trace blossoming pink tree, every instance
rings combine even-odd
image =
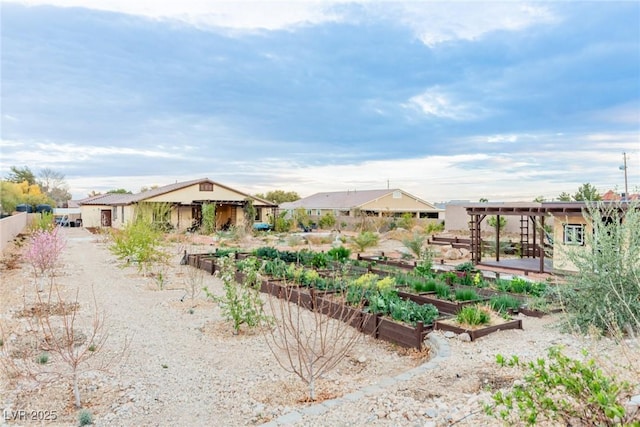
[[[44,230],[40,229],[33,232],[30,238],[24,255],[26,260],[34,268],[34,275],[38,284],[38,290],[43,292],[45,283],[49,278],[49,283],[53,284],[55,266],[64,248],[66,243],[58,234],[59,226],[51,230]]]

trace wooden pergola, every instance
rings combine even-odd
[[[470,252],[472,262],[477,265],[482,265],[482,245],[481,232],[482,223],[487,216],[496,216],[499,224],[501,216],[520,216],[520,259],[538,260],[538,262],[519,263],[515,266],[500,265],[500,230],[496,228],[495,241],[496,248],[495,255],[495,262],[489,265],[545,273],[544,232],[545,218],[550,214],[580,214],[586,206],[584,202],[544,202],[540,203],[477,203],[464,206],[470,218],[469,225],[471,236]]]

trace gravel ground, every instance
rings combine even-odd
[[[189,267],[178,265],[183,252],[205,252],[206,246],[177,241],[173,243],[172,267],[163,272],[162,291],[157,277],[144,277],[133,267],[123,268],[100,238],[83,229],[67,228],[63,230],[67,243],[56,279],[65,301],[73,301],[77,291],[79,305],[77,325],[89,332],[95,305],[106,314],[106,329],[109,335],[105,347],[81,372],[80,387],[84,407],[93,414],[95,424],[103,426],[157,426],[262,425],[346,426],[373,425],[409,426],[464,425],[501,425],[481,412],[482,402],[488,401],[492,391],[511,385],[516,374],[495,364],[495,354],[517,355],[526,360],[545,355],[549,346],[562,345],[573,355],[585,347],[611,367],[628,365],[630,360],[624,350],[638,351],[637,342],[628,341],[621,347],[606,339],[592,341],[561,333],[557,327],[559,315],[547,316],[541,319],[522,317],[524,330],[501,331],[470,343],[438,333],[429,340],[436,344],[430,354],[407,351],[364,336],[335,370],[326,375],[318,386],[321,402],[306,403],[306,387],[298,378],[282,369],[271,354],[261,333],[248,331],[235,335],[221,317],[219,308],[200,293],[192,299],[186,290],[195,278]],[[78,412],[74,407],[67,376],[49,384],[11,376],[8,368],[0,372],[2,422],[14,425],[78,425]],[[21,262],[11,269],[11,254],[5,252],[0,289],[0,321],[4,354],[21,345],[34,329],[33,318],[17,316],[25,307],[32,305],[36,294],[32,272]],[[56,412],[56,421],[6,420],[17,410]],[[221,293],[221,282],[213,276],[203,275],[203,284],[216,293]],[[119,354],[125,348],[127,357],[117,358],[108,369],[95,369],[101,360]],[[64,364],[53,355],[48,365],[60,371]]]

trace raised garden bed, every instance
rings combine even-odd
[[[472,341],[479,338],[501,330],[518,329],[522,329],[522,319],[517,319],[505,320],[497,324],[474,327],[467,327],[457,324],[456,319],[446,319],[442,320],[437,320],[434,325],[434,329],[453,332],[457,334],[468,333]]]
[[[435,306],[440,313],[451,314],[456,314],[464,307],[470,305],[474,305],[480,302],[486,301],[486,299],[480,299],[465,301],[452,301],[440,299],[434,296],[430,295],[420,295],[421,300],[420,304],[431,304]]]

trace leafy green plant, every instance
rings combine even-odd
[[[138,271],[143,273],[145,277],[148,270],[153,263],[166,262],[169,255],[164,247],[163,234],[149,219],[140,215],[135,221],[127,223],[123,230],[112,230],[111,234],[112,242],[109,248],[120,260],[124,260],[128,266],[132,262],[137,263]]]
[[[506,217],[504,216],[489,216],[487,219],[487,225],[488,225],[493,228],[497,228],[500,230],[504,229],[507,223]]]
[[[213,234],[216,230],[216,207],[215,203],[204,203],[202,206],[202,232],[207,235]]]
[[[456,271],[469,273],[475,271],[475,266],[472,261],[467,261],[457,265],[455,268]]]
[[[410,238],[403,239],[402,242],[405,247],[411,251],[415,258],[420,259],[423,257],[424,248],[425,242],[427,239],[427,235],[419,233],[413,233],[412,237]]]
[[[378,235],[377,235],[372,232],[368,231],[364,231],[359,234],[351,239],[352,244],[356,247],[359,251],[364,252],[367,248],[375,246],[378,244],[379,239]]]
[[[433,266],[433,259],[434,255],[433,250],[427,247],[423,250],[419,261],[414,268],[414,272],[418,275],[424,277],[434,277]]]
[[[36,358],[36,363],[43,365],[48,363],[49,359],[49,354],[46,352],[41,352]]]
[[[343,246],[338,246],[327,251],[327,256],[328,254],[329,258],[339,262],[343,262],[349,259],[351,252],[349,249]]]
[[[568,316],[569,326],[582,332],[587,332],[594,327],[614,336],[622,331],[630,336],[640,332],[640,257],[640,201],[628,201],[630,202],[609,204],[601,202],[588,204],[584,215],[594,232],[585,233],[585,247],[558,248],[577,269],[577,273],[567,277],[568,286],[556,287]]]
[[[239,333],[241,325],[246,325],[251,328],[258,326],[266,317],[263,312],[263,304],[259,294],[259,276],[254,264],[246,263],[244,272],[246,277],[245,282],[240,284],[236,282],[235,277],[236,266],[234,258],[231,255],[220,260],[220,269],[215,273],[222,279],[224,293],[221,297],[212,294],[206,286],[204,290],[207,296],[219,304],[222,313],[225,319],[232,322],[234,336]]]
[[[330,212],[326,212],[319,220],[319,224],[320,228],[325,229],[329,229],[334,227],[336,223],[336,217]]]
[[[632,387],[627,383],[605,375],[593,359],[583,361],[565,356],[558,347],[549,348],[548,361],[542,358],[526,363],[521,362],[516,355],[508,359],[499,354],[495,357],[499,366],[516,368],[524,371],[524,379],[507,392],[499,391],[492,396],[493,404],[485,404],[485,412],[510,424],[520,421],[528,425],[536,425],[545,421],[566,425],[573,425],[575,420],[579,420],[580,424],[605,426],[616,425],[625,425],[636,426],[640,425],[634,413],[627,412],[623,402],[631,395]]]
[[[456,316],[457,322],[462,325],[474,326],[486,324],[490,322],[490,313],[486,310],[476,305],[466,306],[461,309]]]
[[[415,219],[413,215],[410,213],[406,212],[398,219],[397,224],[398,227],[403,228],[407,230],[411,230],[413,227],[415,223]]]
[[[78,420],[79,426],[93,425],[93,416],[91,412],[87,410],[84,409],[79,412],[78,416]]]

